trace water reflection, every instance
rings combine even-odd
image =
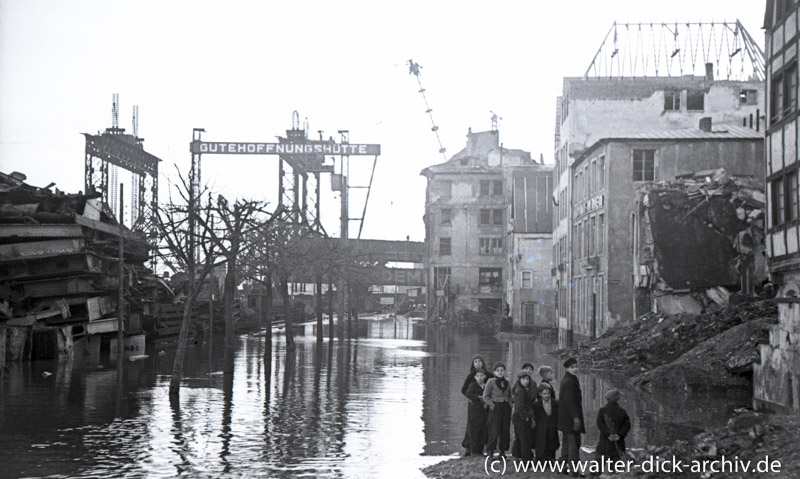
[[[482,353],[489,361],[502,360],[513,369],[527,361],[554,366],[558,378],[564,373],[557,361],[546,353],[558,348],[553,339],[499,341],[475,331],[429,326],[402,319],[377,320],[361,317],[351,328],[352,338],[316,343],[315,323],[297,326],[297,350],[287,353],[279,333],[268,344],[262,336],[240,337],[232,374],[223,374],[222,342],[191,346],[186,355],[183,389],[178,399],[167,395],[173,354],[151,351],[149,360],[116,364],[92,354],[61,363],[44,361],[12,364],[7,377],[0,382],[0,460],[10,477],[215,477],[219,476],[422,477],[420,468],[460,451],[466,416],[466,401],[459,391],[473,354]],[[747,402],[746,397],[694,396],[688,400],[680,391],[666,398],[628,392],[622,402],[634,420],[630,445],[662,444],[678,437],[687,437],[706,424],[725,422],[727,408]],[[581,374],[587,420],[592,422],[607,388],[624,384],[624,379]],[[587,445],[596,442],[595,428],[590,424]]]

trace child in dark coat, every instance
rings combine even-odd
[[[499,455],[503,458],[510,445],[511,397],[511,386],[505,378],[505,365],[499,362],[494,365],[494,377],[488,380],[483,394],[483,398],[489,408],[488,425],[488,447],[490,457],[496,447],[499,451]]]
[[[476,354],[472,359],[470,367],[470,371],[465,379],[461,389],[461,393],[466,396],[469,386],[475,382],[474,374],[479,370],[483,370],[486,374],[486,379],[492,378],[492,374],[486,370],[487,366],[484,359],[480,354]],[[462,441],[462,445],[465,449],[464,457],[470,456],[469,433],[469,424],[465,431],[463,440]]]
[[[625,438],[631,427],[630,419],[626,411],[617,404],[622,394],[616,389],[611,389],[606,394],[607,404],[598,411],[596,423],[600,431],[600,436],[595,453],[603,460],[609,458],[614,461],[620,460],[625,451]]]
[[[546,461],[554,461],[556,452],[560,445],[558,431],[558,405],[554,395],[552,387],[542,382],[538,388],[538,392],[540,397],[533,405],[533,412],[536,425],[534,432],[534,447],[537,461],[541,462]]]
[[[474,376],[475,381],[469,384],[466,395],[469,400],[468,407],[468,421],[467,425],[468,443],[468,454],[481,456],[488,438],[487,419],[487,407],[482,398],[485,387],[485,382],[487,375],[483,369],[479,369]]]
[[[532,380],[528,371],[524,370],[518,373],[516,382],[513,388],[513,403],[514,407],[512,417],[512,422],[514,426],[516,450],[512,449],[512,453],[524,461],[529,461],[533,459],[533,429],[535,426],[534,416],[532,407],[536,396],[534,392],[529,388]]]

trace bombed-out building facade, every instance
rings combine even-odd
[[[733,244],[741,225],[753,224],[737,217],[736,207],[741,205],[713,190],[732,183],[732,177],[744,177],[756,196],[761,195],[763,134],[745,127],[728,126],[713,128],[708,121],[704,127],[627,135],[597,140],[571,166],[574,187],[572,191],[572,242],[567,248],[568,260],[572,268],[570,306],[572,313],[572,332],[580,337],[595,337],[616,323],[652,311],[670,313],[694,310],[680,307],[681,302],[695,304],[689,293],[719,286],[739,288],[738,276],[731,274],[711,274],[733,264]],[[702,175],[692,200],[683,199],[690,185],[673,184],[674,197],[660,197],[657,192],[676,178],[691,176],[699,171]],[[738,192],[739,186],[734,182],[729,187]]]
[[[800,411],[800,235],[800,214],[798,208],[798,173],[800,166],[798,159],[798,40],[798,7],[796,2],[783,0],[768,0],[765,14],[767,111],[768,125],[766,132],[766,183],[768,203],[766,237],[767,258],[771,277],[778,287],[779,323],[770,327],[769,343],[760,345],[760,362],[753,366],[754,406],[780,410]]]
[[[741,81],[715,80],[713,66],[708,64],[705,76],[639,77],[581,77],[564,79],[562,95],[558,101],[555,144],[553,240],[554,274],[556,279],[559,341],[562,345],[572,344],[574,333],[578,339],[599,335],[612,325],[652,306],[647,298],[634,298],[639,269],[634,268],[632,224],[636,206],[636,192],[641,185],[668,180],[680,175],[739,164],[729,174],[763,175],[763,167],[743,165],[748,161],[760,161],[758,150],[763,123],[764,84],[756,78]],[[708,123],[707,132],[700,129],[701,118]]]
[[[429,318],[450,318],[463,311],[473,311],[489,317],[511,317],[515,325],[553,325],[555,320],[551,271],[552,185],[552,165],[544,165],[532,159],[529,152],[502,147],[497,130],[474,133],[469,129],[466,147],[445,162],[422,169],[421,174],[427,178],[425,211],[426,243],[425,267],[427,276]]]

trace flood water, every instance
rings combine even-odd
[[[365,477],[424,477],[420,469],[460,452],[466,419],[466,399],[459,393],[473,354],[482,353],[489,361],[502,360],[516,368],[524,362],[555,366],[557,380],[564,373],[555,358],[546,353],[559,348],[552,336],[502,342],[473,330],[428,326],[410,319],[361,319],[351,338],[316,344],[313,325],[299,326],[296,352],[286,354],[283,335],[275,334],[266,362],[264,336],[240,336],[233,375],[222,375],[221,345],[196,344],[187,351],[182,391],[178,400],[171,400],[168,391],[173,352],[148,351],[150,358],[134,362],[92,361],[77,353],[71,362],[36,361],[12,364],[0,384],[0,477]],[[626,391],[621,402],[634,421],[628,447],[664,444],[678,438],[688,438],[705,427],[724,424],[732,408],[750,403],[747,390],[698,395],[676,390],[666,396]],[[580,373],[587,425],[586,446],[598,441],[594,419],[607,389],[624,385],[624,379]]]

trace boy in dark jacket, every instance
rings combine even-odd
[[[556,400],[551,386],[543,383],[539,385],[538,391],[540,398],[534,402],[533,409],[534,418],[536,425],[534,431],[534,448],[537,462],[550,461],[554,461],[556,452],[559,448],[558,425],[558,404]]]
[[[482,455],[484,447],[488,439],[487,420],[487,407],[482,398],[485,387],[485,382],[487,375],[483,369],[479,369],[474,376],[475,381],[469,384],[466,395],[469,400],[468,407],[468,421],[467,425],[468,443],[467,455]]]
[[[578,363],[575,358],[570,358],[565,361],[564,366],[567,370],[560,384],[559,398],[558,429],[563,433],[562,444],[562,450],[560,459],[568,464],[578,462],[580,458],[581,434],[586,433],[582,404],[582,396],[580,384],[577,377]],[[577,475],[577,471],[572,471],[573,475]]]
[[[528,371],[524,370],[518,373],[516,382],[513,388],[513,403],[514,407],[512,417],[512,422],[514,426],[515,436],[515,446],[517,450],[512,449],[512,455],[515,455],[524,461],[529,461],[533,459],[533,429],[535,425],[532,406],[536,397],[529,388],[532,380]]]
[[[490,457],[496,447],[499,451],[499,455],[503,457],[510,444],[511,396],[511,386],[505,378],[505,365],[499,361],[493,366],[494,377],[488,380],[483,395],[484,402],[489,406],[488,425],[488,444]]]
[[[625,438],[631,427],[630,419],[627,413],[623,408],[619,406],[618,402],[621,397],[620,391],[616,389],[612,389],[607,392],[605,397],[608,403],[598,411],[596,423],[600,431],[600,437],[596,449],[596,453],[601,461],[609,458],[614,461],[620,460],[625,451]]]

